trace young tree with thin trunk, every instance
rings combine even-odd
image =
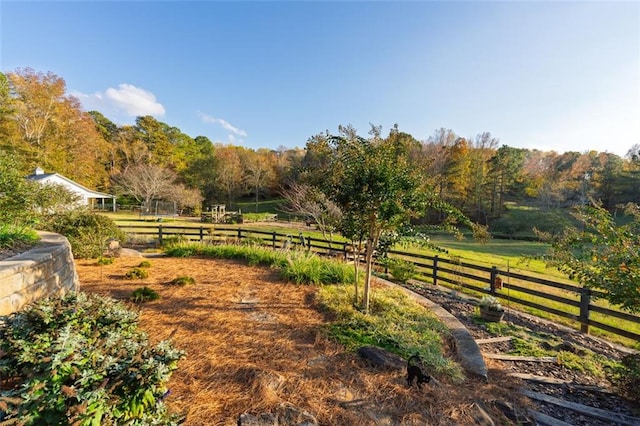
[[[403,142],[403,138],[389,137],[382,139],[378,128],[373,128],[372,138],[366,139],[356,135],[352,128],[340,128],[341,135],[329,137],[329,142],[333,152],[329,168],[329,175],[323,189],[326,195],[339,206],[343,214],[340,230],[344,236],[354,241],[365,240],[365,270],[364,291],[362,304],[365,312],[369,311],[371,275],[374,255],[382,233],[393,231],[408,223],[411,218],[423,215],[431,208],[451,213],[458,211],[447,204],[433,198],[425,184],[426,180],[418,168],[412,166],[409,160],[409,146]]]

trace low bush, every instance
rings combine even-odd
[[[117,424],[140,425],[177,425],[179,419],[169,413],[163,401],[167,391],[166,383],[184,354],[165,340],[156,346],[150,345],[146,336],[138,327],[138,315],[113,299],[82,293],[73,293],[60,298],[43,299],[19,312],[3,318],[0,324],[0,349],[4,355],[0,359],[0,409],[4,412],[6,424],[91,425],[112,425]]]
[[[402,283],[406,283],[410,279],[414,277],[416,273],[416,265],[412,263],[402,259],[394,258],[386,258],[383,263],[388,269],[394,279]]]
[[[143,268],[138,267],[134,267],[125,274],[125,278],[130,280],[139,279],[143,279],[148,278],[149,274],[147,270]]]
[[[150,268],[152,266],[150,262],[147,260],[143,260],[138,266],[138,268]]]
[[[102,256],[98,257],[97,262],[98,265],[110,265],[114,263],[115,259],[116,258],[111,257],[107,257]]]
[[[76,258],[96,258],[102,255],[106,248],[108,240],[112,238],[120,241],[124,240],[125,236],[122,232],[110,218],[81,209],[71,211],[61,212],[54,215],[46,216],[40,226],[42,229],[58,233],[64,235],[69,241],[71,245],[73,254]]]
[[[131,300],[136,303],[142,303],[159,299],[160,295],[154,290],[146,286],[135,289],[132,293],[130,297]]]
[[[193,277],[189,276],[178,276],[169,283],[171,284],[180,286],[193,285],[195,284],[195,280]]]

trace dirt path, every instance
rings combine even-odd
[[[271,410],[282,402],[288,402],[315,415],[321,425],[417,424],[444,425],[477,424],[473,417],[475,401],[484,401],[491,412],[491,400],[512,398],[517,381],[507,378],[487,384],[470,379],[463,384],[452,384],[440,378],[441,387],[430,385],[420,393],[406,388],[404,371],[374,371],[353,353],[348,353],[325,338],[321,328],[325,320],[314,304],[315,288],[282,282],[273,270],[248,266],[231,260],[161,258],[150,258],[149,278],[135,281],[125,280],[123,275],[144,258],[118,258],[113,265],[97,266],[95,261],[75,261],[83,290],[127,300],[133,290],[146,284],[161,294],[161,299],[136,306],[141,312],[141,326],[154,342],[168,338],[188,353],[169,383],[171,393],[166,402],[173,411],[186,414],[186,425],[235,425],[239,414],[246,412],[257,414]],[[179,288],[168,283],[179,275],[191,275],[197,284]],[[496,410],[491,414],[500,417]]]

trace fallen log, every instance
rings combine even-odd
[[[602,420],[623,425],[636,426],[640,424],[640,418],[629,416],[600,409],[573,402],[560,399],[552,396],[537,392],[531,391],[527,389],[521,389],[521,393],[529,398],[566,408],[576,411],[588,416]]]
[[[482,353],[483,356],[487,358],[508,361],[536,362],[540,362],[557,363],[557,357],[544,357],[524,356],[510,355],[502,354],[486,353]]]
[[[540,412],[533,410],[529,410],[529,413],[538,424],[548,426],[572,426],[572,424],[561,420]]]
[[[571,380],[560,379],[552,377],[534,375],[526,373],[517,373],[507,373],[507,376],[517,378],[536,383],[552,385],[566,385],[574,389],[596,392],[607,394],[612,394],[613,392],[605,388],[593,385],[584,385],[578,384]]]

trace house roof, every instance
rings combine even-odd
[[[89,189],[82,185],[64,176],[57,173],[44,173],[41,168],[37,168],[34,173],[25,178],[35,181],[45,181],[52,177],[57,177],[71,185],[88,194],[93,198],[108,198],[115,199],[116,196],[109,194],[96,191]]]

